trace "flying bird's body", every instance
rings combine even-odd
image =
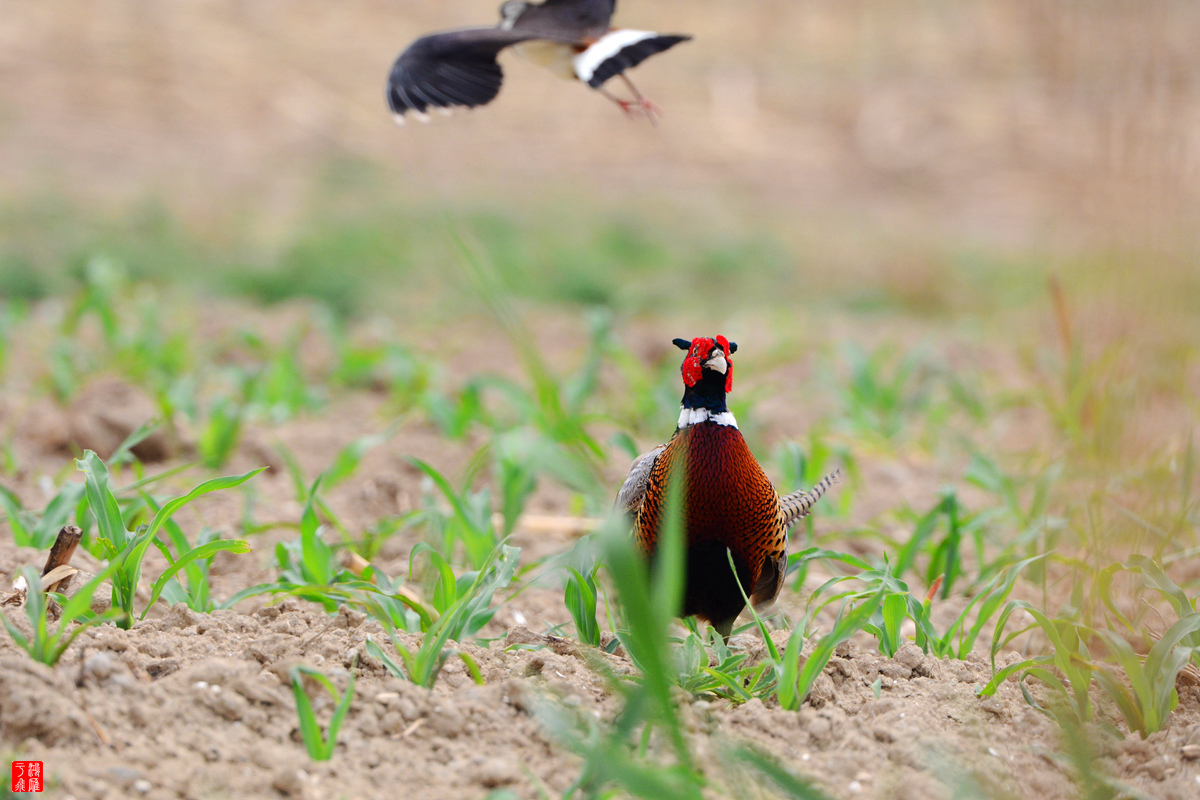
[[[779,496],[748,447],[724,401],[732,383],[732,365],[729,359],[737,344],[718,338],[675,341],[690,352],[683,365],[685,392],[678,426],[671,440],[636,459],[618,495],[617,504],[633,515],[636,542],[650,556],[656,551],[658,533],[664,522],[669,483],[675,475],[684,482],[683,524],[686,538],[686,580],[682,615],[696,615],[710,622],[726,638],[745,605],[743,588],[753,606],[767,605],[779,595],[787,569],[787,529],[807,513],[838,475],[830,474],[810,492]],[[736,568],[736,576],[729,566],[729,554]]]
[[[561,76],[582,81],[619,104],[628,114],[641,113],[653,119],[658,109],[641,95],[623,73],[645,59],[690,38],[683,35],[663,35],[652,32],[612,28],[610,23],[616,0],[547,0],[541,4],[510,0],[500,8],[501,20],[496,27],[477,27],[431,34],[417,39],[394,62],[387,85],[387,99],[395,119],[402,124],[408,111],[423,117],[430,108],[474,107],[490,102],[498,93],[504,77],[496,56],[511,46],[523,57]],[[635,100],[621,100],[605,90],[602,84],[619,75],[634,93]]]

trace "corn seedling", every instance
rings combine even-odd
[[[924,354],[916,350],[897,360],[894,351],[883,347],[869,355],[857,346],[846,346],[842,354],[849,371],[849,381],[837,381],[842,397],[842,406],[845,410],[843,425],[850,433],[889,442],[896,440],[908,426],[912,417],[923,412],[930,406],[932,373]]]
[[[238,486],[263,470],[259,469],[241,475],[218,478],[203,482],[186,494],[169,500],[158,509],[149,523],[132,532],[128,530],[117,499],[110,486],[107,466],[92,452],[87,450],[83,459],[77,460],[77,467],[85,476],[85,499],[97,525],[97,534],[93,543],[93,555],[110,560],[120,558],[119,566],[112,574],[112,605],[126,613],[119,625],[128,628],[134,617],[133,608],[145,553],[174,514],[193,500],[208,493]],[[156,602],[165,584],[179,569],[198,558],[205,558],[220,550],[246,552],[249,544],[240,540],[212,542],[179,555],[170,569],[155,582],[155,593],[141,616]]]
[[[1108,666],[1097,663],[1094,675],[1100,687],[1116,704],[1130,729],[1145,737],[1160,730],[1178,703],[1176,678],[1196,652],[1196,648],[1186,646],[1182,643],[1200,631],[1200,611],[1183,617],[1170,627],[1144,657],[1134,651],[1125,639],[1110,631],[1101,631],[1100,635],[1124,673],[1124,680]]]
[[[156,540],[155,545],[167,559],[173,573],[164,580],[160,578],[154,585],[162,584],[158,594],[171,606],[181,602],[194,611],[201,613],[210,613],[215,607],[210,593],[209,570],[217,549],[206,554],[202,551],[195,553],[190,560],[181,564],[175,554],[180,553],[191,554],[201,548],[220,541],[218,532],[210,528],[204,528],[197,536],[195,549],[191,548],[181,528],[172,520],[163,525],[175,553],[162,541]]]
[[[115,607],[99,614],[93,613],[90,606],[93,595],[100,583],[110,578],[121,568],[123,560],[128,556],[133,546],[129,545],[126,551],[85,584],[69,599],[55,593],[48,595],[43,586],[43,579],[35,568],[25,567],[22,571],[26,586],[24,603],[26,616],[30,624],[31,634],[27,636],[0,611],[0,619],[14,643],[37,661],[53,667],[78,635],[89,628],[111,621],[118,621],[127,615]],[[51,632],[49,618],[51,598],[62,605],[57,628]]]
[[[277,543],[275,552],[279,577],[273,582],[255,585],[241,591],[222,604],[221,608],[229,608],[247,598],[264,594],[287,594],[319,603],[330,613],[346,600],[348,591],[359,588],[373,589],[372,585],[340,565],[337,559],[336,549],[325,542],[322,533],[323,527],[317,514],[318,492],[321,482],[320,476],[306,492],[306,500],[300,523],[300,536],[298,540]]]
[[[240,440],[244,421],[245,410],[243,406],[227,398],[220,398],[213,403],[197,441],[197,448],[202,464],[211,469],[221,469],[235,451]]]
[[[364,606],[384,627],[395,650],[401,657],[403,668],[369,636],[366,645],[368,654],[380,660],[391,673],[424,687],[431,688],[449,658],[458,654],[478,684],[483,681],[477,664],[469,654],[447,647],[451,641],[462,641],[475,633],[492,618],[496,609],[491,604],[495,591],[507,586],[514,574],[519,557],[519,549],[501,544],[496,548],[480,571],[456,580],[447,563],[434,551],[426,546],[421,552],[428,552],[440,575],[434,595],[434,612],[406,597],[397,598],[420,614],[425,633],[421,645],[415,649],[409,648],[395,636],[393,616],[381,603],[378,594],[364,597]]]
[[[461,546],[468,563],[478,568],[489,556],[497,545],[499,538],[493,524],[490,494],[486,489],[478,492],[457,492],[441,474],[429,464],[415,458],[411,461],[426,475],[449,505],[452,513],[444,514],[428,497],[420,519],[429,526],[435,541],[439,540],[440,552],[452,558]]]
[[[495,612],[492,602],[495,592],[504,589],[511,583],[519,561],[520,549],[501,543],[495,547],[479,570],[466,573],[456,579],[450,565],[440,554],[424,543],[417,543],[410,555],[409,571],[412,575],[414,561],[420,554],[427,554],[436,574],[431,595],[431,609],[408,601],[411,608],[422,617],[422,630],[428,630],[435,620],[449,619],[448,638],[458,641],[475,634],[491,619]]]
[[[595,579],[599,568],[597,564],[586,576],[571,566],[566,566],[567,574],[564,590],[564,602],[573,620],[578,638],[581,642],[598,648],[601,644],[599,623],[596,616],[598,591]]]
[[[923,604],[919,616],[914,618],[917,623],[917,643],[938,658],[948,657],[963,659],[974,649],[975,642],[1012,593],[1017,579],[1026,568],[1041,561],[1045,556],[1034,556],[1011,566],[1004,571],[995,575],[977,592],[943,633],[938,634],[933,628],[930,616],[932,601],[932,591]]]
[[[354,696],[355,682],[354,668],[351,669],[349,682],[344,693],[339,694],[331,680],[316,669],[303,665],[295,665],[289,672],[299,720],[299,728],[309,756],[313,761],[325,761],[331,758],[336,748],[337,736]],[[306,678],[317,683],[331,695],[336,705],[325,733],[321,729],[304,686]]]
[[[41,514],[24,509],[18,497],[6,488],[0,486],[0,506],[5,512],[15,544],[20,547],[29,547],[42,550],[52,546],[59,529],[64,525],[83,497],[84,487],[82,483],[70,482],[62,486]]]
[[[837,646],[848,639],[860,630],[869,629],[869,622],[880,607],[893,597],[900,597],[900,614],[903,615],[903,595],[897,591],[888,592],[888,586],[881,581],[878,589],[872,589],[852,597],[845,597],[831,631],[818,640],[802,667],[799,662],[804,639],[804,627],[795,627],[781,656],[764,621],[750,603],[744,587],[738,579],[739,589],[763,638],[776,680],[778,698],[781,706],[787,710],[798,710],[810,692],[813,684],[833,656]],[[731,552],[727,550],[727,558],[736,578],[736,570]],[[884,607],[884,615],[891,617],[890,609]],[[894,624],[898,632],[899,622]]]
[[[991,648],[993,677],[978,693],[983,696],[991,696],[1003,681],[1016,672],[1021,671],[1020,688],[1027,702],[1032,706],[1056,718],[1059,713],[1069,713],[1069,719],[1081,724],[1091,721],[1093,708],[1089,692],[1093,676],[1093,661],[1086,643],[1091,631],[1079,623],[1066,618],[1052,619],[1025,601],[1011,600],[1006,605],[997,622]],[[1050,646],[1050,653],[1023,660],[997,670],[995,666],[995,655],[1017,636],[1039,627],[1047,638]],[[1035,700],[1025,683],[1028,677],[1035,678],[1050,688],[1061,702],[1053,704],[1050,711]],[[1006,626],[1013,612],[1022,610],[1034,619],[1033,623],[1006,636]],[[1058,705],[1062,705],[1062,712],[1051,710]],[[1055,667],[1057,674],[1046,667]]]
[[[895,575],[902,576],[915,566],[915,561],[919,553],[926,553],[929,560],[923,576],[927,584],[932,584],[938,576],[942,577],[941,589],[943,599],[950,596],[951,588],[962,573],[962,560],[961,551],[971,516],[961,507],[954,489],[943,489],[942,496],[938,503],[918,521],[912,535],[897,555],[893,569]],[[945,520],[945,535],[940,541],[934,540],[941,520]]]
[[[635,549],[623,519],[613,517],[597,535],[623,612],[624,626],[616,634],[642,673],[640,678],[629,684],[602,670],[612,687],[624,697],[624,708],[609,728],[586,716],[572,715],[564,706],[547,704],[538,713],[555,739],[584,760],[583,772],[567,794],[578,790],[588,797],[603,797],[610,786],[636,798],[673,797],[700,800],[706,780],[697,770],[671,695],[678,676],[670,648],[668,630],[682,603],[684,574],[681,488],[674,479],[668,489],[667,511],[651,573],[644,558]],[[655,731],[662,732],[664,754],[652,746]]]

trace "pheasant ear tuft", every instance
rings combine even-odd
[[[737,343],[730,341],[729,344],[729,351],[728,349],[729,354],[735,353],[738,348]]]
[[[672,341],[675,346],[682,350],[688,350],[691,346],[691,341],[681,338],[676,338],[672,340]]]

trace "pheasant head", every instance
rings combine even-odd
[[[723,335],[714,338],[698,337],[689,341],[678,337],[672,342],[687,353],[681,366],[681,372],[685,388],[682,404],[681,427],[693,419],[697,421],[727,412],[725,397],[732,388],[732,355],[737,349],[737,343],[728,341]],[[688,413],[692,411],[708,413]]]

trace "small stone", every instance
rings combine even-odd
[[[247,700],[239,694],[231,692],[221,692],[216,695],[212,703],[213,710],[226,720],[235,721],[242,719],[249,705]]]
[[[829,719],[822,716],[815,716],[806,724],[806,730],[818,744],[826,744],[832,737],[832,724]]]
[[[476,770],[476,781],[486,788],[494,788],[515,783],[520,779],[520,772],[515,765],[503,759],[497,758],[488,758]]]
[[[443,707],[430,715],[429,725],[432,731],[438,736],[448,738],[454,738],[462,733],[465,721],[461,713],[452,707]]]
[[[289,768],[280,771],[273,780],[272,787],[284,795],[290,797],[299,797],[303,796],[306,774],[301,770]]]
[[[128,786],[141,779],[141,773],[137,770],[132,768],[121,766],[115,766],[108,768],[107,773],[109,777],[121,785]]]
[[[860,794],[863,789],[862,785],[859,781],[855,780],[849,783],[848,787],[848,791],[852,794]]]
[[[164,628],[168,629],[175,628],[185,628],[197,625],[199,621],[199,617],[196,612],[191,609],[184,603],[178,603],[172,606],[163,619]]]
[[[920,648],[912,644],[905,644],[895,654],[894,660],[909,670],[916,670],[921,666],[924,660],[924,655]]]
[[[172,657],[148,663],[145,668],[147,672],[151,677],[156,679],[172,673],[176,671],[180,668],[180,662]]]
[[[385,706],[389,706],[392,702],[400,699],[399,693],[393,692],[380,692],[374,696],[374,702],[378,703]]]
[[[100,652],[91,656],[85,661],[83,669],[85,675],[101,681],[106,679],[112,674],[114,667],[114,659],[108,652]]]
[[[1200,759],[1200,744],[1190,744],[1182,746],[1181,750],[1181,754],[1184,759],[1189,760],[1195,760]]]
[[[141,779],[133,782],[133,789],[140,794],[146,794],[151,790],[152,784],[147,780]]]

